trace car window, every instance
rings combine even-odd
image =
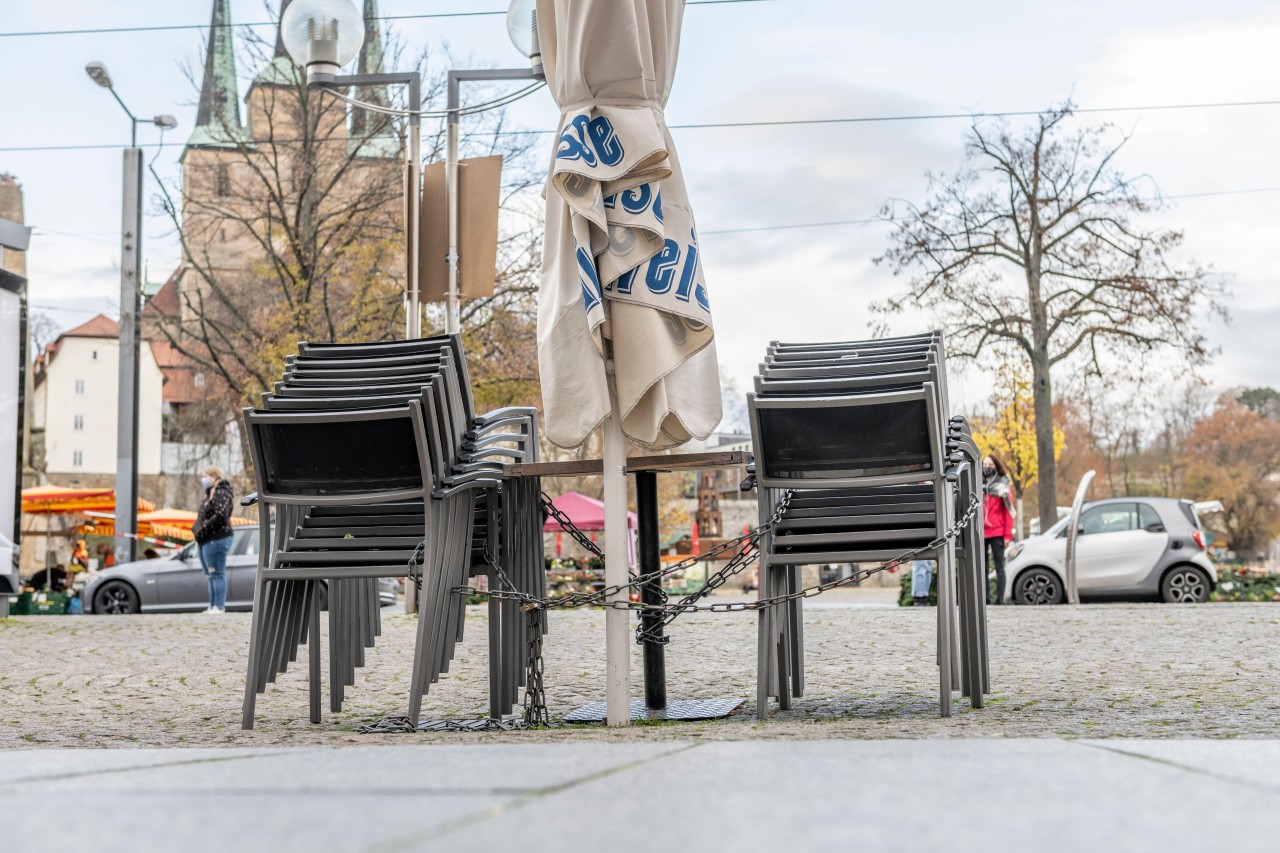
[[[1150,529],[1154,527],[1164,528],[1163,522],[1159,515],[1153,507],[1144,503],[1138,503],[1139,517],[1139,524],[1142,529]]]
[[[1178,505],[1183,514],[1191,525],[1193,529],[1203,529],[1192,502],[1185,500],[1180,500]]]
[[[258,552],[258,531],[256,527],[251,528],[241,527],[234,530],[234,538],[230,555],[237,556],[256,556]]]
[[[1089,535],[1129,531],[1137,528],[1137,504],[1122,503],[1093,507],[1081,514],[1080,521],[1081,535]]]

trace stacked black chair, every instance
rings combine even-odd
[[[758,488],[761,524],[785,506],[779,521],[761,541],[759,596],[764,599],[800,590],[800,566],[829,563],[873,563],[893,560],[910,551],[925,548],[916,558],[936,560],[939,596],[937,639],[941,714],[949,717],[956,685],[979,708],[989,687],[985,618],[985,572],[981,567],[982,509],[972,510],[971,499],[978,494],[978,455],[963,418],[949,418],[942,335],[935,333],[903,338],[817,344],[771,343],[748,401],[755,456],[753,482]],[[760,610],[757,715],[764,719],[772,696],[784,710],[804,691],[803,633],[801,599]],[[968,518],[955,541],[932,545],[956,522]]]
[[[502,486],[502,462],[537,459],[536,421],[532,408],[506,408],[477,417],[457,336],[367,344],[300,344],[298,356],[289,356],[284,375],[258,409],[245,409],[245,423],[258,484],[262,539],[242,725],[252,728],[255,698],[308,644],[312,722],[320,721],[319,613],[322,595],[328,594],[331,710],[340,711],[346,688],[381,630],[376,578],[405,577],[421,585],[417,639],[410,682],[409,713],[416,725],[423,696],[449,665],[462,634],[465,600],[454,591],[476,574],[486,574],[494,587],[541,595],[543,588],[541,537],[530,536],[530,527],[540,529],[536,483]],[[514,706],[523,677],[517,638],[524,637],[525,617],[514,605],[490,600],[490,715],[500,718]]]

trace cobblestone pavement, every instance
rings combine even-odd
[[[673,625],[667,663],[671,698],[745,697],[744,714],[721,722],[651,724],[613,731],[599,726],[564,726],[538,732],[475,734],[358,735],[356,727],[379,716],[404,712],[414,624],[412,617],[387,613],[382,636],[348,695],[346,711],[309,725],[304,665],[290,670],[258,700],[257,729],[241,732],[239,718],[249,627],[248,614],[54,617],[23,617],[0,621],[0,749],[42,746],[224,746],[505,740],[509,741],[800,738],[1083,737],[1280,737],[1280,673],[1277,669],[1280,607],[1268,604],[1152,605],[1087,605],[1076,608],[993,608],[989,614],[994,695],[982,711],[963,710],[947,721],[937,716],[932,609],[831,606],[811,608],[806,617],[807,695],[763,724],[754,720],[755,618],[750,614],[687,614]],[[604,698],[603,611],[553,613],[545,648],[547,700],[554,721],[581,704]],[[472,607],[458,660],[426,698],[427,718],[479,717],[486,711],[485,615]],[[641,696],[639,647],[633,647],[632,696]]]

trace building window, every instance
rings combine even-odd
[[[91,357],[92,361],[97,361],[99,357],[99,352],[95,349],[96,350],[92,350]]]
[[[81,414],[75,414],[73,417],[73,429],[77,431],[82,431],[84,428],[84,416]]]
[[[83,395],[85,392],[85,380],[81,379],[76,379],[74,386],[74,393],[77,395]]]
[[[72,466],[78,468],[83,467],[83,451],[75,450],[72,455]]]
[[[215,194],[219,197],[228,197],[231,193],[229,170],[229,165],[224,163],[216,165],[215,180]]]
[[[205,379],[203,373],[198,372],[193,375],[193,382],[196,387],[201,387],[205,384]]]

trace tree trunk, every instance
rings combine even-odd
[[[1054,440],[1051,379],[1047,352],[1041,350],[1032,357],[1033,393],[1037,455],[1039,516],[1042,533],[1046,531],[1057,522],[1056,463],[1054,456]]]

